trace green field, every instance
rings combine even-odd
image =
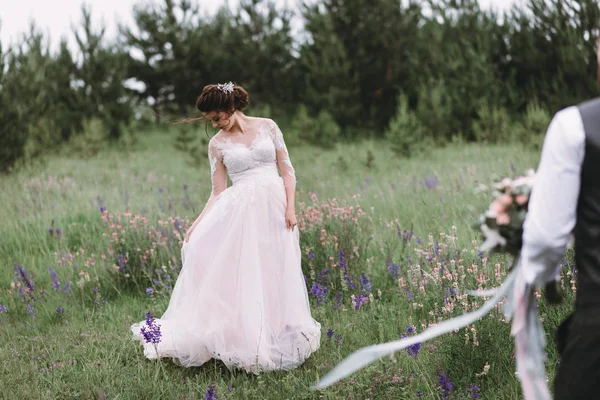
[[[399,338],[411,323],[421,333],[423,326],[482,304],[478,299],[453,300],[457,307],[447,309],[444,279],[431,279],[422,291],[410,285],[419,269],[435,277],[436,265],[460,276],[458,289],[496,286],[496,261],[502,274],[509,260],[482,260],[476,252],[479,235],[471,226],[490,201],[490,193],[477,191],[478,187],[536,166],[539,155],[520,146],[451,145],[442,149],[432,149],[413,159],[396,158],[385,142],[369,141],[338,145],[333,151],[307,147],[289,148],[298,178],[297,213],[312,205],[315,194],[319,205],[330,199],[359,205],[366,213],[355,225],[342,218],[328,220],[327,230],[339,233],[343,245],[356,246],[360,254],[350,262],[355,278],[363,272],[371,279],[373,298],[358,309],[352,308],[351,291],[334,276],[326,279],[329,290],[322,305],[310,294],[313,315],[322,325],[322,348],[297,370],[256,376],[227,370],[221,363],[211,361],[201,368],[182,369],[165,360],[154,362],[144,359],[140,345],[130,340],[129,326],[150,311],[159,316],[166,308],[168,296],[164,280],[156,284],[154,295],[145,294],[149,277],[136,269],[137,253],[154,248],[157,255],[148,261],[152,269],[176,269],[181,242],[171,237],[160,245],[145,236],[179,217],[186,225],[201,211],[210,191],[208,160],[198,169],[187,164],[187,156],[172,148],[173,138],[152,130],[144,135],[134,151],[106,150],[88,160],[64,157],[48,159],[48,163],[0,178],[0,302],[8,311],[0,314],[0,399],[203,399],[210,384],[220,399],[387,399],[440,398],[439,371],[448,376],[453,387],[450,398],[516,399],[520,397],[508,326],[498,310],[468,329],[423,344],[414,358],[404,351],[376,363],[324,391],[312,392],[308,389],[348,354],[363,346]],[[314,273],[319,274],[328,258],[337,256],[333,247],[317,246],[316,224],[302,233],[302,245],[317,253],[313,261],[302,260],[310,291]],[[127,212],[147,218],[147,226],[123,231],[117,243],[111,243],[99,207],[104,206],[112,216]],[[548,308],[540,304],[548,338],[569,307]],[[21,263],[35,284],[35,290],[20,296],[14,266]],[[128,276],[114,271],[116,248],[129,252]],[[550,383],[556,360],[551,339],[548,345]],[[388,256],[398,267],[398,276],[392,276],[387,265]],[[433,262],[425,260],[433,247],[441,247]],[[60,284],[55,291],[48,267],[53,269]],[[335,308],[337,291],[343,294],[342,303]],[[404,230],[415,232],[412,237],[397,233]],[[404,291],[398,277],[409,283]],[[29,304],[35,312],[35,319],[25,306]]]

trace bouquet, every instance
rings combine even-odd
[[[508,253],[514,257],[518,256],[522,246],[523,225],[527,215],[529,197],[534,183],[535,171],[530,169],[525,175],[514,178],[504,178],[493,186],[493,193],[494,198],[487,211],[480,215],[478,224],[485,239],[484,243],[480,246],[480,251],[488,251],[499,253]]]
[[[523,244],[523,227],[527,214],[530,196],[535,180],[535,170],[529,169],[525,175],[514,178],[505,178],[493,185],[493,200],[487,211],[480,215],[478,225],[485,240],[480,247],[480,251],[489,251],[493,253],[509,253],[517,261]],[[561,303],[562,297],[558,281],[546,283],[544,291],[545,298],[552,304]],[[571,246],[573,241],[571,236]]]

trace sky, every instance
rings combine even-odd
[[[85,0],[0,0],[0,40],[5,44],[17,40],[23,32],[27,32],[31,19],[35,20],[37,26],[50,35],[52,46],[56,46],[61,36],[65,35],[72,41],[71,25],[80,23],[81,7]],[[92,17],[96,23],[102,21],[106,24],[108,37],[114,37],[118,23],[132,25],[132,9],[135,4],[147,4],[149,1],[139,0],[102,0],[93,2],[88,0],[87,4],[92,4]],[[227,2],[230,6],[235,7],[237,0],[197,0],[200,5],[201,11],[211,14]],[[520,2],[524,0],[480,0],[480,4],[485,8],[495,7],[501,9],[507,8],[515,2]],[[295,6],[296,0],[275,0],[277,4],[282,6],[287,5]]]

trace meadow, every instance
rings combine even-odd
[[[427,326],[481,306],[483,300],[463,295],[463,290],[498,286],[511,260],[478,253],[481,239],[473,224],[492,199],[486,187],[503,176],[513,176],[537,165],[539,154],[520,145],[454,144],[430,150],[410,159],[396,157],[384,141],[338,144],[333,150],[295,146],[289,149],[298,178],[297,205],[303,254],[303,268],[314,318],[322,324],[321,348],[299,369],[256,376],[229,370],[213,360],[199,368],[181,369],[168,360],[147,361],[139,344],[132,341],[128,326],[143,319],[147,311],[158,317],[167,307],[170,291],[180,268],[180,248],[185,230],[202,209],[210,191],[208,159],[195,168],[187,162],[187,156],[173,148],[173,136],[155,129],[139,135],[141,140],[132,151],[112,147],[86,159],[65,155],[0,178],[0,337],[0,399],[383,399],[446,398],[519,399],[520,395],[509,329],[500,308],[470,327],[387,357],[324,391],[312,392],[309,388],[349,354],[360,347],[423,331]],[[556,362],[552,332],[569,310],[574,290],[572,266],[566,261],[563,284],[568,300],[561,306],[548,307],[540,299],[540,308],[548,338],[548,377],[551,384]]]

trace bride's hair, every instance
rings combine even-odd
[[[248,106],[248,92],[242,87],[234,84],[232,90],[223,89],[223,85],[211,84],[204,87],[202,92],[196,102],[196,108],[200,111],[205,113],[213,111],[223,111],[232,113],[236,110],[242,111],[244,109]]]
[[[205,86],[202,91],[196,102],[196,108],[200,111],[206,113],[213,111],[223,111],[231,114],[236,110],[243,111],[248,105],[248,93],[242,86],[231,84],[210,84]],[[208,136],[208,122],[205,117],[198,117],[196,118],[188,118],[178,121],[170,121],[171,124],[194,123],[194,122],[203,121],[207,122],[206,131]],[[160,117],[159,113],[153,112]]]

